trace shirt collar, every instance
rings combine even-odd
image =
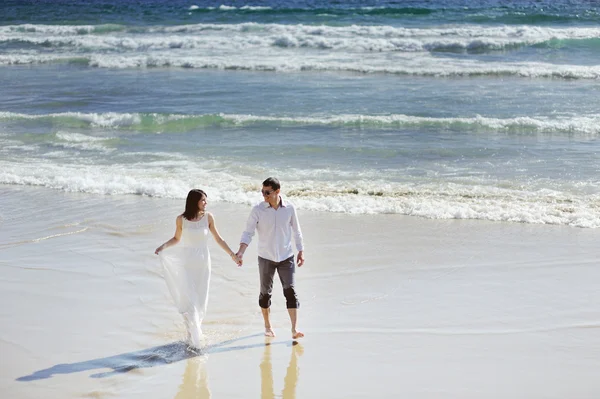
[[[286,207],[286,203],[281,195],[280,197],[279,195],[280,206],[285,208]],[[265,209],[272,208],[270,204],[266,201],[263,201],[263,206]]]

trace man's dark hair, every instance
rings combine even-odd
[[[262,184],[263,186],[270,187],[274,190],[277,190],[281,188],[280,183],[278,179],[273,177],[268,177]]]

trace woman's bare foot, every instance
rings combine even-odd
[[[275,334],[272,328],[265,328],[265,333],[264,333],[266,337],[275,337]]]
[[[304,337],[304,333],[303,333],[300,331],[292,331],[292,338],[295,339],[296,339]]]

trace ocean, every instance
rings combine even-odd
[[[282,180],[282,190],[300,209],[352,214],[400,214],[435,219],[471,219],[600,228],[599,148],[600,8],[592,1],[328,1],[115,1],[7,1],[0,3],[0,187],[37,186],[39,195],[54,189],[94,196],[138,196],[183,199],[190,188],[204,188],[211,201],[247,204],[259,202],[261,182],[270,175]]]

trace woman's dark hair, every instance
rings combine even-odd
[[[270,187],[274,190],[276,190],[280,189],[280,183],[278,179],[273,177],[269,177],[261,184],[266,187]]]
[[[185,210],[182,214],[185,219],[191,220],[197,217],[199,210],[198,203],[202,198],[207,196],[203,190],[197,189],[193,189],[189,191],[187,196]]]

